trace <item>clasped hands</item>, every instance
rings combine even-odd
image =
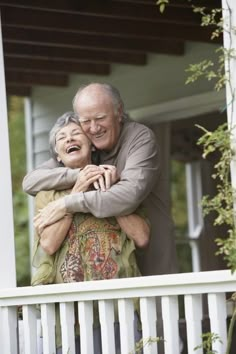
[[[116,167],[111,165],[102,165],[98,166],[94,165],[88,165],[83,169],[81,169],[79,173],[76,181],[74,186],[71,191],[71,193],[85,192],[89,190],[93,186],[97,190],[106,191],[114,184],[119,180],[119,178]],[[67,212],[64,198],[60,198],[60,199],[50,202],[47,206],[40,210],[34,218],[34,226],[40,236],[45,227],[54,223],[66,216]]]
[[[98,165],[100,166],[92,165],[88,165],[83,169],[81,169],[76,182],[72,190],[72,193],[81,192],[85,192],[93,186],[97,190],[106,191],[114,184],[119,180],[119,178],[116,167],[112,165]]]

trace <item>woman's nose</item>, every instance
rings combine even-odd
[[[67,135],[66,140],[68,142],[72,141],[73,140],[73,136],[71,135]]]

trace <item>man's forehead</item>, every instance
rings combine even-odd
[[[88,87],[86,88],[80,92],[76,101],[76,105],[78,106],[86,104],[92,104],[96,105],[101,104],[113,104],[113,100],[111,95],[105,90],[100,87]]]
[[[107,114],[106,112],[97,112],[99,113],[93,112],[84,112],[84,113],[79,115],[79,118],[82,119],[84,118],[89,119],[104,118],[108,115]]]

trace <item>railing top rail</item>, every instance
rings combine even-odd
[[[76,301],[83,301],[105,299],[112,299],[138,297],[160,296],[171,295],[194,294],[225,292],[232,292],[236,291],[236,274],[231,274],[230,270],[224,270],[220,271],[201,272],[191,273],[184,273],[132,278],[114,279],[110,280],[90,281],[79,283],[57,284],[42,286],[0,289],[0,306],[5,306],[42,303]]]

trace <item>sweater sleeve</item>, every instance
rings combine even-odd
[[[31,195],[36,195],[39,191],[46,190],[63,190],[68,189],[72,187],[76,181],[80,169],[72,169],[64,167],[58,167],[58,164],[52,158],[43,164],[38,167],[34,170],[28,173],[24,178],[22,183],[22,187],[25,192]]]
[[[68,212],[90,212],[97,217],[102,218],[112,216],[127,215],[134,212],[151,191],[155,183],[157,182],[160,170],[159,161],[159,151],[155,136],[151,130],[147,129],[140,132],[133,138],[128,147],[125,167],[122,171],[120,181],[105,192],[99,191],[92,191],[70,195],[65,197],[66,207]]]

